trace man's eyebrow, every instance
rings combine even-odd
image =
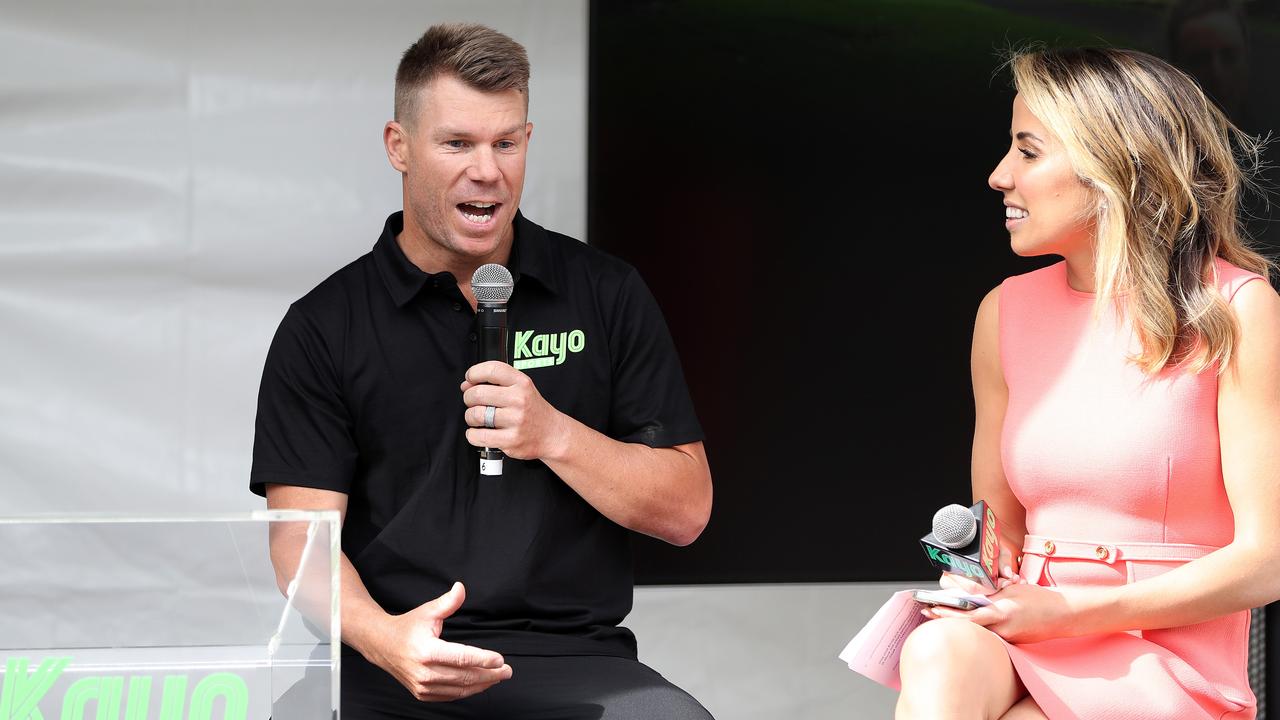
[[[472,139],[472,135],[470,132],[445,126],[441,126],[434,129],[433,136],[438,137],[454,137]],[[499,133],[499,137],[505,137],[518,134],[523,129],[524,124],[514,126]]]

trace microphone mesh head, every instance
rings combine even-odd
[[[503,265],[491,263],[483,265],[476,269],[472,277],[471,286],[477,302],[491,302],[504,303],[508,301],[513,292],[513,279],[511,274]]]
[[[976,535],[977,527],[977,521],[970,509],[958,504],[951,504],[940,509],[934,514],[932,526],[935,538],[943,545],[949,548],[959,548],[968,545]]]

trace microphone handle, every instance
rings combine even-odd
[[[507,309],[505,303],[493,303],[479,302],[477,310],[477,334],[479,362],[495,360],[508,363],[508,348]]]
[[[508,352],[507,308],[505,303],[477,302],[477,331],[478,357],[481,362],[495,360],[509,363]],[[483,448],[480,452],[480,472],[482,476],[501,476],[504,456],[501,450],[492,448]]]

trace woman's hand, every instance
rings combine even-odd
[[[1015,555],[1009,548],[1002,543],[1000,555],[998,562],[999,574],[996,580],[996,589],[992,590],[961,575],[953,573],[944,573],[939,582],[940,586],[945,589],[956,589],[971,595],[990,595],[1010,585],[1015,584],[1021,581],[1015,566]]]
[[[943,607],[931,607],[926,615],[934,618],[945,617],[966,619],[987,628],[1009,642],[1026,643],[1071,636],[1079,634],[1082,591],[1078,589],[1050,588],[1024,583],[1008,585],[990,596],[991,605],[968,611],[961,611]]]

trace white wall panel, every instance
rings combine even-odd
[[[586,0],[468,0],[464,2],[150,2],[85,3],[64,1],[0,4],[0,513],[87,511],[203,511],[245,509],[262,505],[246,491],[256,393],[266,347],[289,302],[371,247],[386,215],[401,206],[399,175],[387,163],[381,142],[382,126],[392,113],[394,71],[401,54],[431,23],[478,20],[511,34],[528,48],[533,69],[530,116],[535,125],[524,199],[524,212],[542,224],[581,238],[585,232]]]

